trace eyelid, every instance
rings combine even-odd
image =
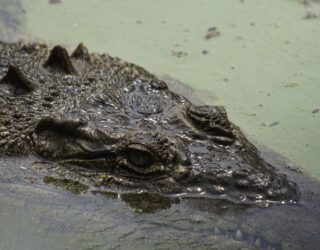
[[[141,144],[129,144],[128,147],[128,149],[132,149],[137,150],[151,154],[154,157],[156,157],[152,151],[153,150],[148,149],[148,148]]]

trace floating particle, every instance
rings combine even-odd
[[[60,4],[61,2],[61,0],[49,0],[49,3],[52,4]]]
[[[171,52],[173,56],[179,57],[178,58],[187,56],[189,54],[185,51],[181,51],[173,50]]]
[[[306,11],[304,17],[303,15],[303,19],[310,20],[310,19],[314,19],[318,18],[318,15],[315,13],[310,11]]]
[[[205,55],[209,53],[209,51],[207,50],[202,50],[202,54]]]
[[[210,38],[218,37],[220,35],[220,31],[215,27],[211,27],[209,28],[208,28],[207,32],[204,38],[207,40],[212,39]]]
[[[268,126],[270,127],[274,127],[280,124],[280,122],[278,121],[276,121],[272,123]]]

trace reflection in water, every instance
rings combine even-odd
[[[83,193],[87,191],[89,187],[77,181],[75,181],[67,179],[60,179],[48,176],[46,176],[43,181],[44,181],[45,184],[51,184],[58,187],[61,187],[70,192],[75,194],[79,194]]]
[[[209,212],[218,215],[228,215],[232,214],[234,215],[238,213],[242,213],[247,209],[251,208],[256,207],[256,205],[239,203],[234,203],[228,200],[224,199],[209,199],[202,197],[204,198],[187,198],[187,197],[183,199],[190,208],[195,209],[195,211]]]
[[[162,209],[169,209],[174,204],[178,204],[182,201],[193,209],[200,211],[212,212],[217,214],[238,213],[242,212],[246,209],[255,206],[248,204],[239,204],[223,199],[215,199],[204,197],[196,197],[174,196],[166,196],[161,194],[148,192],[140,192],[136,193],[132,192],[126,193],[119,193],[103,190],[94,190],[90,192],[95,195],[106,197],[113,200],[120,199],[137,212],[152,213]],[[65,179],[59,179],[54,177],[46,176],[44,179],[44,183],[53,185],[57,187],[62,188],[74,194],[81,194],[86,193],[89,187],[77,181]]]
[[[190,197],[168,196],[161,195],[161,194],[145,192],[137,193],[126,193],[118,194],[114,192],[106,191],[92,191],[93,194],[102,196],[113,199],[120,199],[126,203],[129,207],[133,208],[136,212],[149,213],[153,213],[159,210],[165,209],[169,209],[173,204],[180,204],[180,202],[184,202],[185,205],[196,211],[208,212],[220,215],[234,214],[244,212],[244,210],[250,208],[255,207],[255,205],[245,204],[240,204],[234,203],[228,200],[222,199],[215,199],[204,197]]]
[[[170,208],[172,203],[178,203],[179,201],[178,199],[167,197],[154,193],[148,193],[145,192],[141,193],[126,193],[121,195],[121,199],[127,203],[127,205],[133,208],[137,211],[140,212],[151,213],[156,211],[157,210],[162,209],[166,209]]]
[[[33,165],[34,159],[11,159],[1,159],[0,170],[0,224],[7,227],[0,227],[0,249],[60,249],[64,247],[71,249],[106,249],[113,248],[130,249],[145,246],[150,249],[157,245],[161,248],[209,248],[215,246],[219,249],[238,249],[242,247],[249,249],[299,249],[303,246],[307,249],[315,249],[320,242],[317,234],[320,230],[320,205],[319,184],[304,176],[293,171],[285,172],[300,185],[303,196],[301,202],[297,205],[277,205],[267,208],[260,208],[253,206],[235,204],[225,200],[206,199],[199,197],[169,197],[153,193],[119,193],[102,190],[90,190],[76,194],[70,186],[74,185],[84,191],[78,182],[58,181],[54,178],[45,178],[51,182],[47,185],[42,181],[47,173],[43,174],[34,170]],[[277,160],[278,165],[284,164]],[[56,188],[53,181],[58,184]]]

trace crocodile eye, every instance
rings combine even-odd
[[[146,151],[134,148],[130,148],[127,156],[130,163],[138,167],[147,167],[151,166],[154,162],[154,156],[150,153]]]

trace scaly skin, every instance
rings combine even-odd
[[[255,147],[247,140],[238,127],[230,122],[223,107],[217,106],[195,106],[187,99],[170,91],[165,83],[138,66],[107,55],[89,54],[87,49],[81,43],[70,57],[64,48],[57,46],[50,51],[45,45],[37,44],[29,45],[0,43],[0,132],[0,153],[7,156],[22,155],[32,155],[44,160],[49,164],[62,167],[72,173],[82,175],[94,180],[95,185],[117,189],[141,190],[171,194],[198,195],[212,197],[224,197],[238,202],[253,203],[260,203],[272,201],[291,202],[298,200],[299,192],[295,184],[287,180],[286,176],[278,174],[276,168],[268,164],[261,159]]]

